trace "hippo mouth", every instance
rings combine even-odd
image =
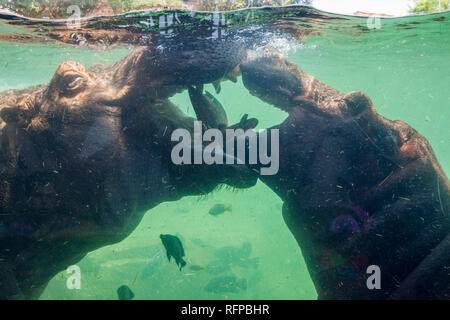
[[[261,57],[244,63],[240,65],[244,85],[249,91],[253,95],[268,103],[286,111],[292,106],[295,97],[301,95],[303,85],[299,78],[295,76],[292,72],[276,64],[274,59],[270,57]]]
[[[183,40],[181,44],[165,43],[165,48],[153,50],[148,54],[154,62],[153,71],[157,78],[164,79],[164,85],[180,85],[185,86],[212,83],[223,78],[237,66],[242,61],[246,54],[246,49],[241,43],[233,39],[210,39],[194,38],[196,39]]]

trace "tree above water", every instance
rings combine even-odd
[[[438,12],[439,10],[439,1],[441,4],[441,11],[449,10],[450,8],[450,0],[414,0],[415,4],[415,6],[410,8],[410,13],[421,14],[427,13]]]
[[[96,9],[98,13],[105,13],[108,6],[115,13],[123,13],[132,10],[137,10],[153,8],[208,10],[208,11],[219,10],[229,10],[240,9],[250,7],[275,6],[296,5],[311,5],[313,0],[0,0],[0,8],[5,8],[28,17],[39,18],[66,18],[71,15],[66,11],[69,6],[74,5],[78,6],[82,17]]]

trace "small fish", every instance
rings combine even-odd
[[[161,249],[151,257],[147,263],[144,267],[141,272],[141,279],[145,279],[151,276],[158,271],[161,266],[163,262],[163,250]]]
[[[196,265],[190,265],[188,268],[193,271],[196,272],[200,271],[204,269],[202,266]]]
[[[215,216],[226,213],[227,212],[231,212],[232,210],[232,206],[219,203],[219,204],[214,205],[209,211],[209,214]]]
[[[245,278],[239,279],[235,276],[231,275],[229,276],[224,276],[218,277],[211,279],[205,287],[204,290],[208,292],[217,293],[236,293],[242,290],[247,290],[247,281]]]
[[[162,234],[161,233],[160,238],[166,250],[169,262],[172,256],[175,260],[181,271],[181,270],[186,264],[186,262],[182,259],[185,255],[184,251],[183,246],[179,238],[175,236],[167,234]]]
[[[121,300],[131,300],[134,298],[134,294],[132,290],[126,285],[122,285],[117,289],[118,299]]]
[[[248,129],[253,129],[257,126],[259,122],[258,119],[254,118],[248,118],[248,114],[244,114],[238,123],[230,126],[229,125],[228,129],[242,129],[245,131],[250,130]]]

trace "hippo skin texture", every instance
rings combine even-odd
[[[259,177],[284,201],[283,218],[299,245],[320,299],[450,299],[450,183],[439,164],[429,143],[425,138],[403,121],[391,121],[378,114],[368,96],[361,92],[341,93],[304,72],[295,64],[276,54],[269,54],[241,65],[244,84],[252,94],[271,104],[288,112],[287,120],[272,129],[279,129],[279,141],[280,167],[277,175]],[[366,282],[370,275],[366,273],[369,265],[377,265],[381,272],[381,289],[369,290]]]
[[[187,195],[204,195],[222,183],[239,188],[255,185],[257,177],[244,166],[173,165],[170,159],[172,144],[170,138],[172,131],[181,127],[192,131],[194,118],[188,117],[169,101],[168,97],[186,88],[187,83],[173,85],[174,75],[161,73],[163,66],[155,61],[151,49],[139,47],[112,66],[95,65],[89,70],[77,62],[67,61],[59,66],[49,84],[21,90],[10,90],[0,94],[0,298],[35,299],[41,294],[49,280],[59,272],[82,259],[89,251],[121,241],[135,229],[146,211],[165,201],[173,201]],[[189,73],[196,63],[207,64],[201,61],[194,62],[180,71]],[[191,85],[201,83],[202,79],[197,77]],[[228,70],[221,70],[218,75],[225,74]]]

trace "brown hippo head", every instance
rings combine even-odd
[[[148,48],[139,48],[112,66],[98,66],[88,69],[79,63],[71,61],[61,63],[49,84],[22,90],[11,90],[0,94],[0,177],[0,298],[16,297],[37,298],[47,283],[57,272],[78,261],[89,251],[121,240],[133,231],[147,210],[164,201],[178,200],[181,196],[206,194],[220,184],[227,184],[234,187],[247,187],[256,183],[256,177],[243,165],[174,165],[170,157],[172,146],[171,133],[180,127],[192,131],[194,119],[186,116],[166,98],[188,86],[215,80],[208,74],[207,80],[201,77],[202,67],[214,62],[205,58],[181,65],[178,71],[186,74],[200,72],[175,83],[176,75],[161,73],[162,64]],[[227,72],[226,68],[216,73],[218,78]]]
[[[369,97],[361,92],[343,94],[305,73],[295,64],[278,55],[271,55],[258,58],[241,66],[244,84],[252,94],[288,112],[287,120],[273,128],[279,130],[279,170],[276,175],[259,177],[284,200],[283,215],[286,223],[297,240],[320,298],[327,299],[448,299],[450,295],[448,283],[448,264],[450,260],[450,184],[426,139],[404,122],[388,120],[377,113]],[[370,277],[377,266],[381,274],[381,287],[373,287]]]

